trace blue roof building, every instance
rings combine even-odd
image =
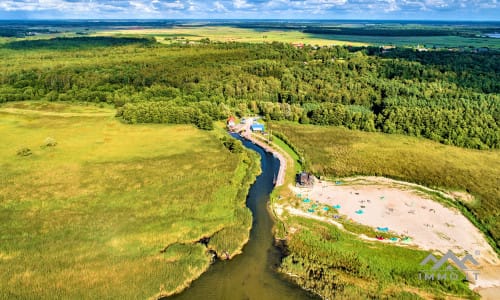
[[[250,128],[253,131],[262,131],[260,132],[264,131],[264,125],[259,123],[256,123],[256,122],[252,124]]]

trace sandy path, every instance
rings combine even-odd
[[[237,131],[242,131],[241,136],[246,139],[251,141],[262,148],[267,152],[271,153],[280,161],[280,165],[278,173],[276,179],[275,186],[280,186],[284,184],[285,180],[287,161],[284,155],[277,150],[272,147],[260,138],[254,134],[252,132],[250,128],[253,123],[253,117],[246,117],[246,122],[243,126],[241,123],[238,127]]]
[[[316,183],[313,188],[306,189],[291,187],[294,192],[309,198],[313,201],[333,206],[340,204],[339,213],[347,216],[358,223],[374,227],[388,227],[390,232],[403,236],[408,236],[412,238],[412,243],[422,249],[444,253],[451,250],[458,255],[462,255],[466,252],[471,253],[480,263],[481,276],[471,288],[500,286],[500,264],[497,256],[480,231],[465,217],[458,210],[446,207],[439,203],[434,201],[426,194],[414,189],[415,185],[378,177],[361,177],[357,178],[345,179],[341,185],[326,182]],[[361,210],[362,214],[355,213]]]
[[[249,139],[264,149],[268,152],[272,153],[280,162],[280,165],[278,173],[276,178],[276,182],[275,186],[280,186],[284,184],[285,180],[287,161],[287,160],[283,154],[272,147],[265,141],[261,138],[257,137],[253,134],[249,135]]]

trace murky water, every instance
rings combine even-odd
[[[251,187],[247,199],[247,206],[251,209],[253,216],[253,223],[250,235],[250,240],[244,248],[243,253],[228,261],[218,261],[186,290],[178,295],[171,297],[171,299],[252,299],[258,300],[279,299],[317,299],[315,296],[301,289],[284,278],[273,269],[280,263],[280,251],[273,246],[272,226],[273,222],[267,210],[267,203],[269,199],[269,195],[273,189],[273,181],[275,172],[279,170],[279,161],[270,154],[248,141],[242,141],[246,147],[260,153],[261,159],[262,173]]]

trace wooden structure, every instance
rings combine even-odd
[[[314,176],[311,174],[307,172],[301,172],[296,175],[296,185],[299,186],[305,187],[306,186],[310,187],[311,186],[314,184]]]

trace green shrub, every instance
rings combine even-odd
[[[31,149],[27,148],[22,148],[18,150],[17,153],[18,156],[28,156],[32,155],[32,153]]]

